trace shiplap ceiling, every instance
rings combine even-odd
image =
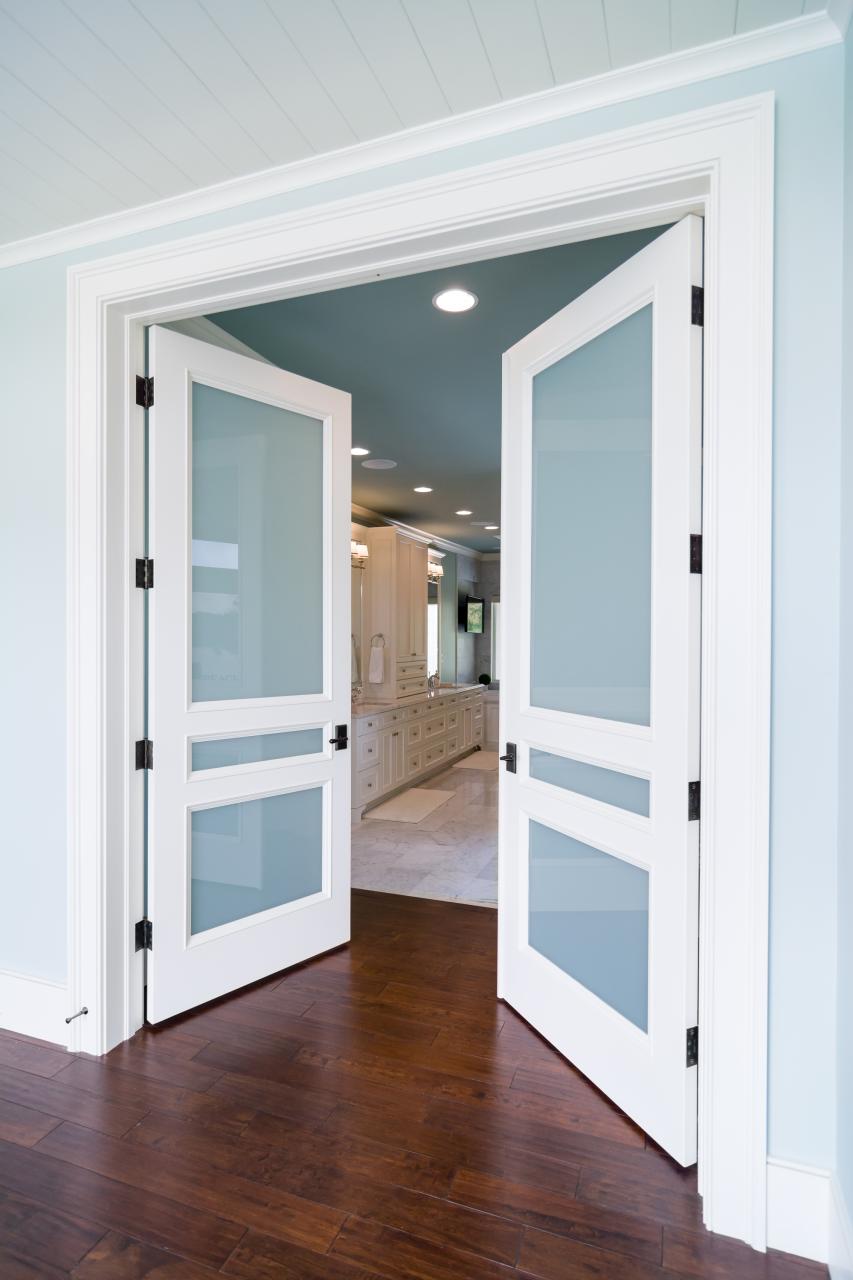
[[[553,87],[822,11],[826,0],[0,0],[0,244],[114,213]]]

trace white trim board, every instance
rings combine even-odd
[[[142,914],[142,777],[133,767],[131,743],[143,735],[142,594],[133,587],[132,562],[143,546],[142,412],[134,402],[135,377],[142,369],[145,325],[474,260],[671,221],[689,211],[705,214],[705,425],[703,631],[702,826],[699,1095],[700,1175],[705,1221],[713,1230],[766,1246],[766,1159],[769,810],[773,200],[773,97],[769,93],[281,216],[73,267],[68,272],[68,836],[69,860],[69,995],[72,1007],[89,1006],[89,1016],[72,1024],[72,1046],[99,1054],[132,1034],[142,1021],[142,954],[133,951],[133,922]]]
[[[851,1220],[850,1211],[845,1203],[837,1177],[834,1173],[830,1179],[828,1260],[831,1280],[853,1280],[853,1220]]]
[[[481,559],[487,554],[412,526],[365,507],[353,503],[352,511],[361,517],[381,521],[383,525],[397,528],[408,535],[422,542],[427,542],[437,549],[467,556],[476,560]]]
[[[851,0],[830,0],[829,12],[809,13],[771,27],[736,35],[698,48],[685,50],[530,95],[485,107],[317,156],[313,156],[197,190],[0,246],[0,268],[78,249],[282,195],[292,190],[333,181],[358,173],[559,119],[821,49],[843,40],[850,14]]]
[[[831,1176],[827,1170],[770,1157],[767,1170],[767,1247],[819,1262],[826,1262],[828,1258],[830,1187]]]
[[[65,985],[5,970],[0,970],[0,1028],[65,1046],[68,1034],[67,1017],[67,990]]]

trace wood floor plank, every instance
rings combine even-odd
[[[240,1243],[222,1270],[222,1274],[244,1280],[380,1280],[382,1274],[371,1267],[365,1269],[342,1258],[316,1254],[250,1230]]]
[[[665,1274],[659,1266],[604,1250],[589,1247],[572,1240],[535,1229],[528,1229],[525,1233],[518,1260],[518,1269],[527,1275],[538,1277],[542,1280],[675,1280],[676,1273]]]
[[[24,1146],[34,1146],[43,1137],[60,1123],[59,1119],[36,1110],[4,1099],[0,1099],[0,1139]]]
[[[175,1256],[155,1247],[109,1231],[93,1248],[72,1272],[73,1280],[215,1280],[222,1272]]]
[[[343,1222],[345,1214],[254,1180],[223,1172],[211,1180],[208,1167],[201,1161],[174,1156],[134,1144],[132,1157],[128,1144],[64,1122],[43,1140],[38,1150],[55,1158],[137,1189],[146,1195],[154,1193],[167,1197],[178,1205],[216,1215],[231,1222],[322,1251],[328,1248]]]
[[[36,1260],[26,1255],[0,1245],[0,1275],[5,1280],[68,1280],[69,1273],[61,1270],[41,1260]]]
[[[70,1119],[77,1123],[114,1136],[123,1134],[141,1119],[148,1109],[144,1106],[130,1106],[112,1102],[62,1083],[56,1078],[47,1079],[6,1067],[0,1067],[0,1098],[38,1110],[60,1119]]]
[[[58,1047],[49,1046],[41,1042],[11,1038],[1,1038],[0,1043],[0,1065],[28,1072],[34,1075],[50,1078],[54,1076],[69,1064],[70,1058],[66,1052]]]
[[[111,1178],[51,1157],[35,1148],[27,1149],[0,1142],[0,1186],[30,1198],[56,1211],[109,1228],[216,1267],[226,1261],[245,1229],[214,1214],[193,1209],[174,1201],[154,1190],[141,1195],[138,1189]]]
[[[1,1191],[0,1196],[0,1245],[29,1259],[46,1263],[68,1272],[94,1247],[104,1234],[104,1227],[68,1215],[11,1192]]]
[[[154,1108],[184,1116],[191,1115],[196,1119],[217,1128],[238,1133],[254,1115],[254,1110],[238,1104],[219,1094],[185,1089],[106,1065],[103,1061],[76,1059],[61,1072],[57,1082],[121,1106],[141,1108],[144,1112]]]
[[[462,1202],[542,1230],[571,1238],[587,1245],[637,1258],[656,1265],[662,1262],[662,1227],[635,1216],[602,1210],[568,1195],[509,1181],[472,1170],[457,1171],[451,1189],[451,1197]]]
[[[514,1269],[470,1252],[452,1248],[375,1223],[353,1217],[346,1221],[331,1250],[333,1256],[346,1258],[366,1268],[371,1267],[385,1277],[404,1277],[408,1280],[506,1280],[514,1275]]]

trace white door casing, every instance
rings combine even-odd
[[[148,912],[154,927],[148,962],[148,1018],[154,1023],[343,943],[349,938],[349,754],[332,746],[336,725],[349,722],[350,494],[350,396],[267,364],[155,326],[150,334],[150,364],[157,393],[150,414],[150,553],[156,570],[149,597],[149,736],[153,743],[153,768],[149,775]],[[317,594],[316,632],[322,639],[314,691],[274,696],[227,696],[238,670],[261,670],[261,642],[284,645],[286,637],[263,635],[247,604],[281,588],[287,561],[298,562],[300,545],[270,546],[255,487],[270,463],[260,433],[243,430],[224,439],[195,439],[193,427],[194,387],[218,391],[234,407],[250,401],[297,413],[303,431],[321,437],[314,443],[322,588]],[[303,857],[315,860],[308,876],[316,891],[208,925],[195,901],[194,868],[204,888],[235,896],[263,889],[264,858],[293,859],[300,840],[289,815],[279,837],[262,836],[262,803],[280,797],[309,806],[310,835],[301,832]],[[240,623],[235,655],[204,657],[194,627],[207,597],[194,587],[194,575],[211,566],[215,575],[235,583],[241,605],[230,609]],[[194,542],[193,479],[201,492],[207,474],[234,477],[235,543]],[[267,735],[301,731],[299,754],[224,765],[192,754],[218,743],[240,751],[252,742],[281,743]],[[283,576],[264,585],[270,558],[285,562]],[[196,667],[206,665],[217,671],[205,687],[196,688]],[[283,599],[285,626],[307,626],[309,619],[289,616]],[[219,593],[215,607],[226,610],[232,597]],[[224,693],[214,698],[218,678]],[[196,909],[202,921],[192,928]]]
[[[678,1161],[687,1166],[697,1159],[697,1068],[686,1066],[685,1035],[697,1022],[699,821],[688,821],[688,784],[699,779],[699,669],[701,576],[690,571],[690,535],[701,532],[701,327],[691,321],[692,286],[702,284],[702,221],[691,214],[519,342],[504,356],[502,635],[504,657],[501,702],[504,740],[517,745],[517,773],[502,772],[499,894],[500,994]],[[534,461],[534,378],[629,319],[649,317],[649,350],[641,363],[651,366],[650,550],[644,556],[651,594],[647,706],[628,724],[634,691],[537,689],[533,635],[544,627],[543,605],[534,599],[534,526],[542,510]],[[582,933],[585,920],[615,921],[612,940],[599,961],[601,971],[626,967],[616,986],[630,985],[645,962],[644,914],[647,894],[648,976],[620,1011],[544,952],[560,953],[566,929]],[[632,553],[618,538],[608,543],[605,529],[618,528],[626,491],[615,483],[600,494],[605,530],[588,533],[590,543],[576,554],[583,570],[591,559],[598,577],[622,593],[626,633],[629,629],[633,582],[620,577],[619,567]],[[648,781],[645,814],[554,782],[566,759],[604,768],[620,788],[625,774]],[[636,449],[637,426],[629,419],[611,425],[595,420],[597,404],[567,405],[560,405],[578,424],[580,450],[625,448]],[[548,590],[565,594],[568,626],[574,581],[583,600],[583,580],[554,578]],[[553,832],[569,838],[572,861],[561,870]],[[575,658],[566,635],[564,667],[550,667],[570,684]],[[594,454],[614,478],[625,454]],[[641,921],[636,949],[619,956],[634,919]],[[616,696],[624,713],[590,711],[592,704],[605,708]],[[551,842],[550,851],[534,854],[533,840]],[[583,453],[567,454],[574,471],[583,464]],[[576,957],[578,970],[589,964],[586,954]],[[568,433],[560,422],[561,448]],[[602,376],[618,378],[611,365]],[[596,631],[607,625],[592,617]]]

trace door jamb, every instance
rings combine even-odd
[[[141,957],[133,952],[131,923],[141,915],[142,784],[132,765],[132,742],[142,736],[142,604],[128,571],[142,547],[142,414],[130,389],[142,365],[144,326],[341,286],[653,225],[696,211],[706,218],[705,295],[705,419],[702,750],[703,852],[701,876],[699,1168],[706,1226],[765,1248],[769,814],[773,191],[773,94],[766,94],[466,169],[73,267],[68,272],[68,665],[69,1007],[88,1006],[89,1016],[70,1025],[69,1047],[99,1054],[133,1034],[142,1021]]]

